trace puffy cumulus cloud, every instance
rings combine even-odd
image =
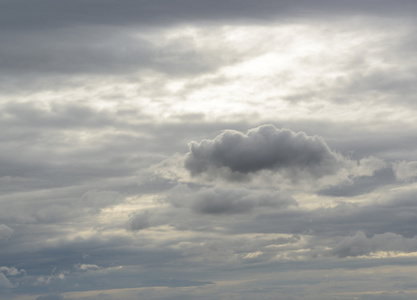
[[[306,174],[313,177],[322,177],[336,172],[343,165],[343,157],[330,149],[323,139],[317,136],[308,136],[302,132],[297,133],[285,128],[279,129],[272,125],[265,125],[251,129],[245,133],[229,130],[225,131],[211,140],[204,140],[200,142],[191,142],[185,160],[185,168],[189,170],[193,176],[205,173],[218,173],[222,170],[231,175],[244,175],[264,170],[275,171],[281,171],[295,179],[300,174]]]
[[[256,208],[266,207],[282,209],[292,205],[296,206],[297,202],[283,191],[260,190],[241,188],[208,187],[204,187],[197,190],[194,190],[184,185],[179,185],[170,191],[172,192],[167,196],[167,201],[177,207],[187,207],[198,213],[205,214],[227,214],[246,213]]]
[[[358,231],[354,236],[346,237],[341,240],[332,250],[331,253],[340,257],[351,257],[369,255],[375,252],[380,251],[409,252],[413,252],[417,251],[417,238],[405,238],[401,235],[389,232],[381,234],[376,234],[369,239],[362,231]]]
[[[0,241],[3,240],[8,239],[13,235],[14,231],[14,230],[7,226],[3,224],[1,224],[0,227]]]

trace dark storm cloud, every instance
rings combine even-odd
[[[308,136],[302,132],[296,133],[288,129],[278,129],[271,125],[265,125],[250,130],[246,133],[228,130],[219,135],[212,140],[204,140],[200,142],[192,142],[189,146],[190,150],[185,159],[185,167],[194,175],[212,171],[218,169],[225,168],[233,173],[247,174],[263,170],[284,170],[294,174],[303,173],[318,177],[334,173],[341,164],[341,157],[330,149],[320,136]]]
[[[204,188],[194,191],[183,185],[179,185],[173,189],[167,199],[167,201],[178,207],[188,207],[198,213],[205,214],[228,214],[245,213],[250,211],[255,208],[266,207],[282,209],[292,205],[296,206],[297,202],[291,197],[280,191],[252,190],[241,188],[224,188],[218,187]]]

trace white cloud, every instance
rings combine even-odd
[[[393,163],[393,168],[395,171],[395,175],[398,181],[411,181],[417,178],[417,161],[401,161],[399,162]]]
[[[375,157],[370,157],[362,158],[358,163],[357,167],[352,170],[351,172],[352,176],[371,176],[377,171],[387,167],[387,163],[382,159]]]
[[[26,271],[23,269],[18,269],[14,267],[9,267],[3,266],[1,267],[0,268],[0,272],[4,272],[9,276],[16,276],[21,274],[26,275]]]
[[[101,268],[97,265],[93,264],[77,264],[74,266],[76,270],[83,271],[97,270]]]

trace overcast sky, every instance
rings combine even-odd
[[[295,300],[411,300],[417,297],[417,78],[416,0],[221,0],[159,0],[155,1],[105,0],[0,0],[0,299],[11,300],[262,299]]]

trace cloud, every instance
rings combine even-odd
[[[245,133],[229,130],[225,131],[211,140],[204,140],[200,142],[191,142],[185,161],[185,168],[189,170],[193,176],[205,173],[211,173],[222,169],[234,174],[244,175],[264,170],[277,171],[282,171],[295,178],[302,173],[316,177],[320,177],[334,173],[339,169],[342,163],[342,157],[331,150],[321,137],[309,136],[302,132],[297,133],[287,129],[278,129],[272,125],[264,125],[250,130]]]
[[[3,273],[0,273],[0,288],[12,288],[13,286],[12,284]]]
[[[79,200],[79,204],[83,207],[90,208],[90,212],[94,213],[98,213],[104,207],[113,205],[121,203],[124,199],[123,195],[117,192],[113,191],[104,191],[90,190],[82,195],[81,199]]]
[[[393,168],[395,171],[395,175],[398,181],[411,181],[417,178],[417,161],[408,161],[410,162],[405,161],[401,161],[393,164]]]
[[[57,3],[51,0],[42,0],[36,5],[30,1],[18,1],[19,4],[24,3],[26,9],[19,9],[21,5],[13,5],[15,1],[9,0],[2,0],[3,4],[6,8],[0,15],[2,28],[15,30],[32,30],[56,27],[60,28],[99,24],[120,25],[150,24],[155,26],[166,25],[172,25],[172,23],[204,21],[221,21],[231,23],[239,20],[246,21],[250,18],[259,20],[282,18],[288,20],[301,17],[306,18],[331,14],[368,14],[407,15],[414,11],[416,4],[412,1],[400,1],[401,5],[394,5],[391,1],[381,0],[381,4],[376,6],[373,0],[332,1],[324,0],[308,1],[304,0],[295,2],[286,0],[273,1],[265,0],[257,1],[255,5],[252,1],[223,1],[217,0],[208,2],[201,0],[173,2],[166,0],[162,0],[157,3],[145,1],[121,1],[117,4],[112,1],[103,0],[98,7],[96,1],[87,2],[78,0]]]
[[[64,300],[65,298],[60,295],[46,295],[44,296],[40,296],[35,299],[36,300]]]
[[[5,275],[11,276],[24,275],[26,274],[26,271],[23,269],[18,269],[14,267],[8,268],[10,267],[3,266],[1,267],[0,268],[0,272],[4,272],[7,274]]]
[[[1,224],[0,227],[0,240],[9,239],[13,234],[14,230],[7,226],[3,224]]]
[[[137,214],[131,217],[128,223],[128,230],[133,231],[137,231],[145,229],[151,227],[150,218],[150,213],[149,211],[145,211]]]
[[[256,208],[266,207],[279,209],[283,209],[291,205],[298,205],[295,200],[284,192],[280,191],[258,190],[252,190],[244,188],[205,187],[197,190],[193,190],[184,185],[180,185],[172,189],[166,200],[177,207],[187,207],[198,213],[205,214],[227,214],[246,213]]]
[[[403,291],[400,291],[396,292],[385,292],[381,293],[365,294],[359,296],[361,297],[356,297],[356,299],[365,300],[413,300],[416,298],[416,294],[411,292],[412,293],[407,293]]]
[[[97,270],[101,268],[97,265],[93,264],[77,264],[74,266],[76,270],[81,271]]]
[[[372,176],[368,175],[355,177],[350,180],[350,181],[329,187],[318,191],[318,194],[322,195],[338,197],[351,197],[366,193],[369,193],[373,191],[378,188],[384,187],[395,182],[395,177],[392,168],[386,168],[384,169],[375,171],[375,172]]]
[[[343,238],[332,250],[331,253],[340,257],[352,257],[366,255],[379,251],[389,251],[412,252],[417,251],[417,238],[405,238],[401,235],[389,232],[381,234],[376,234],[369,239],[363,232],[359,231],[353,236]]]

